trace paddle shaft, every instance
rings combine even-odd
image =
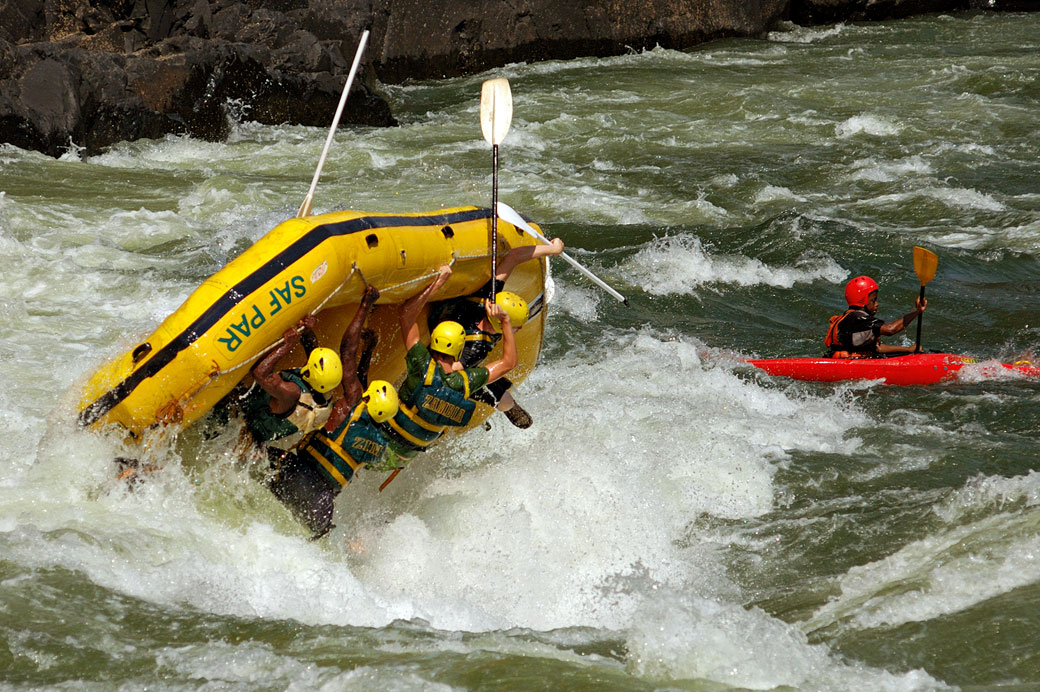
[[[491,275],[492,279],[489,299],[491,303],[495,302],[496,293],[498,240],[497,239],[497,226],[498,214],[492,214],[491,241]],[[498,203],[498,182],[499,148],[497,144],[492,145],[493,172],[492,201],[492,209],[497,209]]]
[[[315,191],[345,105],[347,97],[361,60],[369,34],[367,28],[361,36],[354,60],[346,82],[331,126],[309,190],[298,212],[298,218],[309,216]]]
[[[918,315],[917,322],[917,335],[916,340],[915,353],[919,353],[921,350],[921,338],[922,332],[923,312]],[[920,293],[920,298],[923,303],[925,295],[925,290],[926,286],[922,283]]]
[[[502,218],[516,227],[522,229],[534,238],[547,245],[552,244],[543,235],[539,233],[522,218],[519,213],[504,203],[498,203],[495,207],[497,214],[502,216]],[[560,257],[566,261],[601,288],[625,305],[629,305],[627,298],[608,285],[589,270],[565,253],[561,253]]]
[[[379,487],[379,492],[382,492],[397,476],[401,472],[402,468],[396,468]]]

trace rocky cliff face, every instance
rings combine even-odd
[[[972,2],[1036,10],[1040,0],[586,0],[578,2],[543,0],[275,0],[0,0],[0,141],[58,156],[73,144],[92,154],[117,141],[179,133],[216,141],[228,135],[228,108],[238,109],[238,117],[269,124],[286,123],[328,126],[363,28],[371,28],[370,43],[342,119],[342,124],[393,125],[392,112],[378,91],[378,83],[473,73],[511,62],[609,55],[656,46],[683,48],[720,37],[760,35],[787,17],[805,25],[851,19],[879,19],[925,12],[967,9]]]
[[[659,45],[669,48],[684,48],[716,38],[759,35],[772,27],[787,12],[788,0],[606,0],[564,3],[559,0],[476,1],[440,0],[392,0],[380,37],[376,68],[380,79],[390,82],[412,77],[433,78],[475,72],[511,62],[614,55]]]
[[[228,135],[228,107],[240,108],[241,117],[265,123],[291,123],[327,126],[335,108],[361,32],[360,17],[292,7],[292,2],[269,3],[209,2],[202,0],[127,0],[111,2],[84,0],[0,0],[0,141],[58,156],[73,143],[91,154],[121,140],[185,133],[215,141]],[[388,105],[375,91],[375,77],[370,63],[359,73],[343,123],[375,125],[394,124]]]

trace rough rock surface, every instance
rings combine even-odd
[[[683,48],[717,38],[760,35],[784,17],[789,0],[607,0],[576,2],[553,0],[475,1],[462,3],[456,0],[395,0],[380,37],[377,71],[383,81],[397,81],[410,77],[435,78],[483,70],[511,62],[613,55],[660,45],[667,48]]]
[[[1012,11],[1040,11],[1040,0],[791,0],[789,18],[794,22],[803,26],[850,21],[874,21],[903,18],[923,14],[944,12],[948,13],[973,10]]]
[[[236,116],[269,124],[284,123],[327,126],[336,107],[360,35],[362,19],[355,13],[334,13],[330,2],[325,10],[309,8],[301,2],[247,2],[192,0],[0,0],[0,141],[57,156],[74,145],[91,155],[118,141],[183,132],[208,140],[222,140],[229,131],[228,109],[238,110]],[[361,69],[342,119],[343,124],[392,125],[394,121],[388,104],[377,92],[370,62]]]
[[[328,126],[363,28],[372,29],[369,45],[341,123],[381,126],[395,123],[388,103],[379,95],[378,84],[472,73],[512,62],[609,55],[653,47],[685,48],[715,38],[762,35],[783,18],[806,24],[895,18],[928,12],[986,9],[1038,10],[1040,0],[584,0],[572,3],[559,0],[144,0],[0,0],[0,141],[57,156],[73,145],[95,154],[116,141],[181,133],[215,141],[227,136],[229,108],[238,117],[269,124],[286,123]]]

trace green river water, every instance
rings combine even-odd
[[[153,330],[203,280],[299,208],[327,133],[317,128],[256,126],[240,102],[231,140],[213,144],[182,138],[124,143],[92,159],[71,151],[59,160],[0,146],[0,690],[799,690],[1040,690],[1040,382],[969,369],[956,382],[928,387],[796,383],[749,369],[742,358],[819,354],[828,317],[842,310],[842,286],[851,276],[870,274],[882,285],[880,316],[890,320],[910,310],[919,289],[910,250],[921,244],[939,255],[922,332],[925,347],[1003,361],[1034,358],[1040,328],[1040,14],[971,14],[775,31],[767,39],[714,42],[686,52],[659,49],[615,58],[514,65],[470,78],[386,87],[401,127],[340,131],[317,193],[314,210],[419,211],[490,202],[490,152],[477,122],[480,83],[491,76],[510,78],[514,123],[501,151],[500,198],[567,242],[568,252],[630,298],[626,309],[559,261],[541,364],[516,393],[536,422],[524,432],[503,420],[435,450],[380,495],[374,474],[350,486],[338,500],[335,532],[316,544],[216,441],[183,440],[167,450],[164,468],[131,493],[112,476],[117,443],[75,427],[77,388],[95,368]]]

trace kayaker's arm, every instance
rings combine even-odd
[[[880,335],[886,336],[898,333],[906,328],[924,312],[928,301],[922,297],[918,297],[915,304],[915,310],[892,322],[885,324],[880,327]],[[912,353],[916,352],[916,346],[901,346],[889,345],[878,342],[877,347],[878,353],[886,354],[903,353]]]
[[[889,345],[878,342],[877,347],[877,352],[883,354],[912,353],[916,352],[914,346],[905,347],[907,346],[901,346]]]
[[[915,306],[915,310],[898,319],[883,325],[880,329],[881,336],[889,336],[900,332],[910,325],[925,310],[927,303],[926,299],[918,297]]]
[[[516,366],[518,358],[513,327],[506,312],[501,306],[495,304],[488,307],[488,313],[499,320],[502,328],[503,346],[503,357],[487,366],[488,374],[488,383],[494,382],[505,375]]]
[[[299,331],[295,327],[284,331],[282,343],[270,352],[253,368],[252,373],[256,382],[271,396],[270,407],[271,411],[277,414],[284,413],[292,409],[299,398],[301,391],[298,386],[282,378],[275,368],[278,362],[291,351],[298,342],[300,337]]]
[[[439,270],[438,276],[425,288],[419,293],[405,301],[400,307],[400,323],[402,337],[407,351],[420,341],[420,330],[418,324],[418,318],[429,299],[445,284],[452,273],[450,265],[444,265]]]

